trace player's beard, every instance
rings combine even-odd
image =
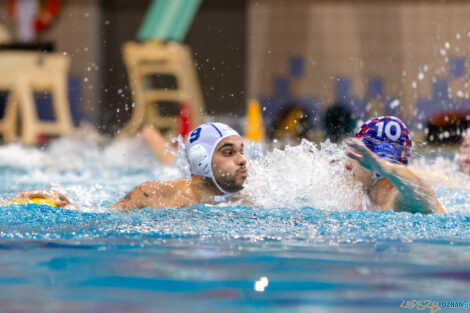
[[[231,193],[239,192],[240,191],[244,188],[243,183],[237,183],[235,175],[230,175],[226,174],[228,175],[222,175],[216,179],[217,184],[225,191]]]

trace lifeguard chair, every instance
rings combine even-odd
[[[39,135],[61,135],[70,132],[73,126],[67,94],[67,78],[70,62],[69,57],[56,53],[27,52],[23,51],[0,52],[0,90],[9,92],[3,116],[0,122],[0,132],[5,142],[12,142],[20,135],[24,144],[34,144],[38,142]],[[52,103],[55,120],[51,121],[44,121],[39,118],[34,97],[34,92],[46,91],[52,95]],[[17,133],[17,127],[18,115],[21,121],[21,134]]]
[[[178,113],[180,104],[184,102],[190,109],[193,126],[200,124],[204,113],[204,105],[196,71],[194,66],[190,48],[180,43],[183,39],[200,4],[201,0],[155,0],[151,5],[137,36],[142,43],[128,42],[123,45],[122,52],[133,96],[134,106],[130,121],[121,132],[121,135],[132,135],[138,132],[141,126],[145,124],[152,125],[158,129],[176,134],[178,126],[178,121],[175,115],[165,114],[162,104],[174,106],[170,111]],[[151,83],[152,78],[161,79],[169,76],[174,83],[169,87]]]

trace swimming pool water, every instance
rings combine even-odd
[[[117,200],[138,183],[155,179],[166,180],[185,176],[184,170],[173,167],[161,167],[141,141],[119,142],[105,148],[83,140],[62,139],[43,151],[14,145],[0,147],[0,191],[6,200],[21,190],[55,186],[63,191],[81,208],[77,210],[61,209],[38,205],[18,205],[3,203],[0,212],[0,312],[386,312],[405,312],[411,310],[400,307],[403,300],[470,301],[470,202],[465,184],[462,189],[435,186],[438,197],[452,213],[426,216],[416,214],[349,210],[346,202],[352,199],[342,195],[333,196],[350,187],[341,184],[340,165],[328,162],[342,153],[338,147],[325,146],[322,150],[308,152],[310,146],[267,154],[250,165],[251,180],[245,192],[251,197],[256,197],[256,189],[263,191],[253,201],[255,206],[232,204],[217,206],[199,205],[184,209],[142,210],[125,213],[108,211],[101,207]],[[424,157],[432,170],[455,161],[449,158],[436,165],[434,157]],[[334,173],[333,184],[318,185]],[[283,164],[295,157],[297,164]],[[456,175],[455,168],[443,167]],[[279,171],[279,166],[286,166],[285,171]],[[451,309],[456,313],[465,309]]]

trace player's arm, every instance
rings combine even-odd
[[[32,199],[37,198],[44,199],[55,204],[58,207],[64,207],[72,203],[60,192],[56,190],[37,190],[35,191],[28,191],[19,193],[15,196],[15,200],[19,200],[28,201]]]
[[[141,132],[142,135],[145,139],[147,143],[154,153],[159,159],[163,164],[174,164],[176,161],[176,153],[169,147],[168,143],[164,138],[159,131],[154,128],[150,126],[145,125]]]
[[[392,207],[397,211],[408,211],[414,213],[446,213],[440,202],[436,197],[434,192],[429,184],[424,181],[408,168],[402,165],[392,163],[385,160],[381,159],[372,152],[363,144],[356,140],[351,140],[347,142],[351,149],[347,151],[347,155],[358,162],[363,167],[376,173],[388,179],[394,185],[398,192],[396,196],[392,199]]]
[[[397,188],[398,192],[394,200],[393,206],[396,211],[409,211],[413,213],[422,213],[426,214],[433,213],[444,213],[446,212],[429,184],[424,181],[410,169],[402,165],[395,164],[381,160],[385,163],[383,168],[382,175],[390,180],[395,187]]]
[[[139,185],[133,189],[125,196],[122,199],[115,203],[107,206],[109,208],[120,210],[140,209],[147,207],[163,207],[162,202],[167,196],[169,189],[167,184],[154,181],[152,182],[147,182]],[[39,190],[33,191],[22,192],[16,195],[15,199],[18,200],[28,201],[35,198],[39,198],[44,199],[53,203],[58,207],[70,206],[71,202],[60,192],[56,190]]]

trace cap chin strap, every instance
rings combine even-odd
[[[210,161],[209,176],[212,180],[214,184],[220,192],[222,192],[224,197],[228,197],[232,195],[232,193],[225,191],[217,182],[214,176],[214,174],[212,168],[212,160],[215,150],[215,149],[220,141],[221,141],[227,137],[234,135],[232,134],[228,134],[224,136],[223,136],[216,141],[213,145],[212,149],[210,152],[209,159]]]
[[[373,175],[374,173],[374,179],[373,181],[365,191],[368,192],[375,186],[380,179],[385,178],[383,177],[382,177],[377,173],[374,172]]]
[[[375,186],[380,179],[381,179],[385,177],[382,177],[377,173],[374,172],[374,179],[371,185],[363,192],[362,207],[363,210],[368,210],[372,205],[372,203],[369,196],[368,197],[368,192]]]
[[[219,203],[224,202],[228,200],[233,197],[233,194],[225,194],[227,195],[217,196],[218,195],[214,196],[213,195],[213,199],[215,203]]]
[[[211,177],[213,182],[217,188],[217,189],[223,193],[223,195],[214,195],[213,198],[214,202],[219,203],[224,202],[228,200],[234,196],[234,194],[226,191],[217,183],[212,173]]]
[[[224,196],[225,197],[230,195],[231,197],[232,193],[225,191],[217,182],[211,170],[211,178],[214,184],[220,192],[222,192]]]

